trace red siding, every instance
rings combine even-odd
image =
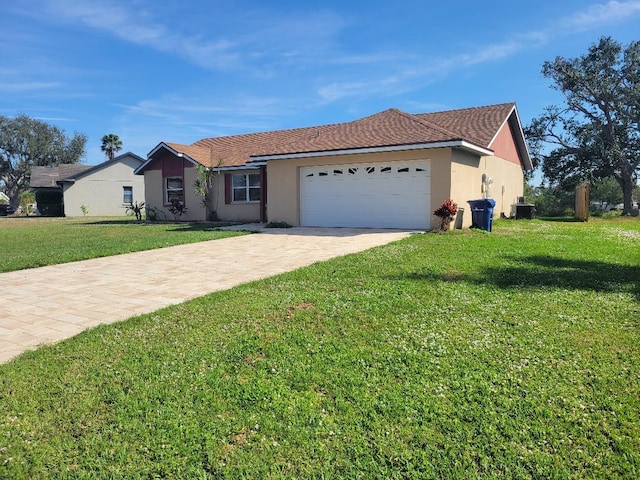
[[[225,187],[225,204],[231,204],[231,197],[232,191],[231,193],[232,187],[232,175],[227,173],[224,177]]]
[[[517,164],[520,165],[522,164],[516,145],[513,133],[510,126],[509,122],[506,122],[503,126],[490,146],[490,148],[494,150],[496,156]]]

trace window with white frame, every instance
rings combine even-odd
[[[172,176],[174,177],[165,177],[165,203],[170,204],[176,201],[184,204],[184,200],[183,177]]]
[[[131,186],[123,186],[123,203],[131,205],[133,202],[133,187]]]
[[[232,202],[237,203],[260,202],[260,175],[256,173],[254,174],[232,174]]]

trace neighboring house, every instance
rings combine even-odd
[[[61,186],[64,198],[64,212],[66,216],[83,216],[83,205],[90,216],[120,216],[126,214],[126,208],[135,202],[144,202],[144,179],[134,174],[135,169],[140,167],[145,160],[129,151],[110,160],[59,180],[56,183]]]
[[[429,229],[439,224],[432,212],[449,197],[465,210],[459,225],[470,226],[471,216],[466,201],[481,198],[484,193],[496,200],[494,215],[511,215],[512,206],[524,192],[524,172],[532,167],[515,104],[504,104],[425,114],[409,114],[396,109],[390,109],[349,123],[204,139],[189,145],[164,142],[155,147],[135,173],[145,176],[146,205],[166,210],[173,200],[183,202],[189,212],[181,218],[191,220],[204,220],[210,217],[193,188],[198,163],[215,171],[213,193],[213,209],[220,220],[285,222],[297,226],[356,227]],[[488,184],[492,187],[490,192],[484,191]]]
[[[3,203],[8,204],[10,200],[9,196],[4,193],[5,192],[0,191],[0,203],[1,205]]]
[[[62,216],[83,216],[82,206],[84,206],[88,214],[94,216],[120,216],[125,214],[126,207],[134,202],[144,202],[144,179],[134,174],[134,170],[144,163],[144,159],[130,152],[129,152],[94,166],[70,164],[62,164],[55,167],[32,167],[30,187],[35,191],[38,208],[43,215]]]
[[[30,181],[30,187],[34,192],[39,212],[45,216],[64,216],[64,207],[63,192],[60,186],[57,182],[61,179],[75,175],[92,167],[91,166],[74,164],[61,164],[53,167],[49,166],[35,166],[31,168]]]

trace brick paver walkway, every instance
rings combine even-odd
[[[71,337],[89,327],[118,321],[243,283],[270,276],[334,257],[364,250],[406,237],[410,232],[382,230],[293,228],[289,229],[265,229],[262,233],[115,256],[0,274],[0,285],[4,285],[0,305],[0,363],[8,361],[25,350]]]

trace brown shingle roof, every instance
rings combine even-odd
[[[57,181],[65,179],[77,174],[93,167],[89,165],[65,164],[61,164],[53,167],[47,166],[35,166],[31,168],[30,187],[37,188],[48,187],[53,188],[58,187]]]
[[[514,103],[414,115],[392,109],[350,122],[312,127],[202,139],[191,145],[183,145],[164,142],[171,148],[206,166],[242,166],[255,156],[290,154],[418,144],[461,140],[483,148],[489,148],[491,141],[513,110]]]
[[[506,120],[515,106],[514,102],[495,105],[454,110],[439,112],[419,114],[415,115],[416,117],[436,124],[442,127],[458,133],[463,138],[483,147],[488,148],[495,135]]]

